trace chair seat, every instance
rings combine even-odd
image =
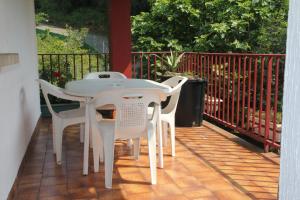
[[[115,119],[103,119],[98,123],[98,127],[101,132],[106,133],[110,132],[113,133],[115,128]],[[130,139],[132,138],[123,137],[125,136],[121,133],[115,135],[115,139],[122,139],[127,140],[125,139]],[[154,125],[152,121],[149,121],[148,124],[148,130],[152,130],[154,126]],[[143,136],[146,136],[147,132],[145,129],[145,135]],[[138,134],[137,137],[139,137],[142,135]],[[97,121],[99,121],[98,119]]]
[[[82,108],[75,109],[64,111],[59,112],[58,115],[60,117],[65,119],[72,118],[82,118],[80,117],[84,118],[85,116],[85,107],[80,107]]]

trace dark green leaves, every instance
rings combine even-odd
[[[233,52],[240,52],[283,53],[285,50],[286,30],[287,24],[287,11],[288,9],[287,0],[231,0],[227,1],[221,0],[157,0],[152,3],[151,11],[133,17],[132,22],[133,44],[134,50],[141,51],[168,51],[170,48],[178,51],[199,51],[222,52],[232,51]]]

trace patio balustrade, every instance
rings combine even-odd
[[[265,151],[269,151],[270,147],[277,150],[280,149],[282,105],[283,89],[283,80],[285,60],[285,55],[281,54],[259,54],[237,53],[209,53],[185,52],[178,68],[177,72],[184,73],[207,79],[208,83],[205,100],[205,110],[204,114],[208,119],[218,123],[226,127],[248,136],[264,144]],[[82,79],[84,75],[90,72],[103,71],[109,71],[109,54],[39,54],[39,66],[41,78],[46,79],[51,82],[60,81],[65,82],[69,80],[73,80]],[[142,78],[160,81],[160,68],[158,64],[170,52],[132,52],[132,56],[133,78]]]

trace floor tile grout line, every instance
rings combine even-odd
[[[36,170],[32,171],[32,170],[29,171],[25,168],[23,173],[26,175],[36,174],[34,177],[29,177],[35,185],[32,189],[29,188],[23,191],[27,194],[34,197],[37,193],[39,189],[39,197],[45,194],[44,188],[49,195],[50,198],[57,197],[70,200],[73,198],[82,198],[90,196],[91,197],[88,193],[89,191],[93,193],[93,198],[105,197],[109,197],[105,195],[110,193],[102,193],[101,186],[96,188],[96,194],[94,191],[88,190],[89,186],[85,187],[86,185],[84,180],[83,184],[80,183],[73,186],[72,183],[72,179],[68,179],[73,177],[73,174],[71,170],[77,170],[76,174],[78,177],[82,177],[79,167],[82,156],[78,157],[78,152],[82,154],[81,150],[82,144],[78,144],[79,141],[78,136],[78,127],[67,129],[65,131],[65,142],[63,152],[65,156],[63,160],[65,160],[64,167],[60,169],[59,165],[56,165],[56,162],[51,162],[56,154],[52,154],[51,137],[50,131],[51,133],[51,122],[50,120],[45,124],[44,129],[42,126],[39,132],[40,133],[38,138],[43,140],[36,140],[35,144],[32,149],[36,149],[38,154],[38,160],[36,160],[36,157],[33,158],[39,166],[36,167]],[[203,144],[206,149],[206,144],[205,138],[201,136],[196,138],[195,135],[200,133],[196,130],[192,130],[194,136],[191,134],[185,134],[185,130],[181,131],[180,130],[176,138],[176,142],[178,146],[176,160],[172,161],[172,159],[166,159],[167,163],[173,168],[170,169],[171,177],[170,175],[171,181],[164,179],[167,183],[172,183],[174,185],[174,180],[177,180],[175,176],[173,178],[173,172],[176,176],[178,170],[183,170],[182,173],[186,173],[184,169],[188,168],[189,164],[193,165],[190,170],[196,173],[195,175],[200,182],[202,176],[206,176],[204,172],[198,171],[197,165],[205,164],[203,170],[211,168],[216,176],[215,178],[204,180],[203,186],[213,193],[216,190],[210,186],[211,184],[210,180],[215,180],[222,179],[223,185],[231,185],[231,189],[233,193],[238,193],[244,195],[245,198],[252,198],[248,195],[254,194],[253,198],[259,199],[259,197],[267,197],[271,199],[275,199],[276,192],[275,189],[269,189],[264,186],[256,185],[267,181],[263,180],[255,180],[250,177],[242,178],[242,182],[237,181],[235,177],[232,177],[241,187],[245,187],[244,189],[249,192],[245,193],[235,187],[235,185],[216,170],[210,167],[204,160],[197,156],[195,156],[195,152],[198,156],[198,154],[209,161],[214,166],[222,172],[231,177],[231,174],[237,172],[237,175],[243,176],[245,175],[239,173],[239,168],[247,170],[247,166],[252,168],[251,166],[255,164],[261,162],[256,159],[242,166],[239,164],[235,165],[231,168],[227,168],[223,162],[217,162],[218,158],[227,155],[222,155],[216,154],[217,158],[213,161],[209,159],[213,156],[209,153],[214,152],[214,148],[211,148],[197,151],[201,148]],[[129,167],[133,169],[129,172],[134,172],[133,166],[138,167],[138,172],[144,177],[137,176],[137,179],[144,178],[149,172],[143,169],[147,166],[147,149],[143,151],[143,155],[141,163],[141,168],[132,161],[125,161],[130,159],[127,156],[126,149],[120,144],[115,147],[118,147],[120,151],[115,152],[119,152],[116,158],[120,155],[120,163],[118,164],[122,168],[123,174],[120,167],[120,171],[123,175],[124,171],[124,167]],[[52,184],[57,185],[62,183],[63,180],[65,184],[62,189],[62,187],[53,190],[49,190],[44,186]],[[98,185],[98,184],[92,182],[98,181],[95,177],[103,179],[103,175],[98,176],[93,176],[93,172],[89,176],[89,178],[93,178],[89,182],[91,183],[91,187]],[[123,192],[131,191],[133,186],[131,187],[117,188],[121,190],[119,190],[118,197],[123,194],[125,195],[124,198],[128,196]],[[49,182],[45,179],[48,173],[47,171],[48,167],[53,168],[58,170],[50,171],[48,175],[55,178]],[[247,185],[250,187],[260,187],[261,189],[256,191],[256,189],[247,188],[246,185],[252,181],[257,184],[254,185],[252,184]],[[221,191],[220,195],[218,192],[223,189],[218,189],[217,192],[212,194],[214,196],[219,198],[223,196]],[[269,175],[273,177],[271,182],[277,182],[276,173],[274,172]],[[238,160],[251,158],[251,155],[247,155],[236,158]],[[22,185],[22,180],[26,180],[28,177],[23,177],[26,179],[20,179],[19,185],[21,185],[20,192],[23,192]],[[43,172],[44,176],[40,180],[40,167],[43,167]],[[214,137],[210,137],[211,134],[205,135],[213,141],[219,138]],[[189,136],[190,135],[195,139],[187,141],[184,138]],[[131,194],[133,195],[129,195],[131,199],[135,199],[133,194],[138,194],[137,190]],[[27,163],[29,163],[28,167],[32,166],[30,163],[32,159],[28,156]],[[230,158],[235,153],[231,152],[226,152]],[[261,166],[266,168],[266,169],[273,166],[266,164]],[[217,146],[223,143],[214,143],[209,146]],[[196,159],[197,162],[187,162],[191,159]],[[178,162],[173,162],[178,159],[179,163],[179,169],[176,168]],[[186,183],[183,179],[183,184],[188,184],[190,179],[188,178]],[[63,194],[61,190],[66,188],[67,192]],[[18,194],[19,198],[22,198],[22,193]],[[67,170],[62,174],[61,169]],[[47,150],[44,143],[46,140]],[[59,182],[55,181],[57,176]],[[88,161],[92,163],[92,158]],[[184,165],[182,169],[180,163]],[[164,178],[164,173],[160,175]],[[132,184],[139,184],[139,179],[138,182]],[[153,190],[151,193],[150,195],[153,196]],[[73,162],[73,156],[75,156],[74,159],[75,162]],[[214,134],[219,135],[216,131]],[[193,174],[187,173],[188,176]],[[274,184],[271,185],[275,188],[276,188]],[[64,178],[60,177],[64,174]],[[253,169],[249,168],[250,172]],[[199,131],[202,132],[204,133],[206,131]],[[70,168],[69,172],[66,171]],[[227,148],[233,148],[232,146]],[[238,152],[238,149],[234,150]],[[46,150],[46,156],[44,155]],[[225,158],[224,162],[227,162]],[[68,161],[72,161],[69,164]],[[244,179],[247,182],[243,182]],[[179,186],[176,184],[175,182],[175,186]],[[229,141],[223,141],[226,142],[231,142]],[[187,165],[183,164],[186,162]],[[37,165],[33,163],[34,166]],[[90,166],[92,170],[92,165]],[[224,169],[221,167],[224,166]],[[255,169],[252,171],[255,172]],[[199,174],[199,177],[196,175]],[[224,197],[225,199],[226,193]],[[223,182],[226,181],[227,183]]]
[[[66,162],[65,166],[66,165],[65,170],[66,176],[65,174],[66,184],[67,198],[70,199],[71,199],[69,192],[69,185],[68,174],[69,176],[68,171],[68,158],[67,153],[68,145],[68,141],[65,141],[65,149],[64,147],[65,153],[65,164]]]
[[[24,166],[20,166],[22,167],[19,174],[17,174],[16,190],[17,193],[15,197],[13,198],[17,200],[19,195],[19,193],[17,192],[19,188],[20,184],[20,177],[18,176],[22,175],[25,167],[26,161],[27,163],[28,157],[27,152],[25,152],[24,157]],[[30,147],[32,142],[30,141],[28,145],[28,150]]]
[[[237,190],[241,191],[242,193],[248,196],[253,199],[257,199],[252,195],[254,194],[251,194],[246,190],[239,185],[236,181],[231,178],[226,174],[224,173],[213,164],[204,157],[202,156],[187,145],[182,142],[181,140],[176,137],[176,141],[177,141],[182,145],[184,146],[195,155],[197,156],[206,163],[206,164],[217,172],[227,180],[231,180],[230,182],[235,186]]]
[[[182,145],[187,145],[183,142],[187,142],[183,140],[181,142],[181,139],[177,138]],[[188,147],[191,149],[189,150],[197,154],[198,154],[198,152],[194,152],[193,148]],[[202,157],[205,159],[207,159],[207,156]],[[211,163],[206,163],[209,164]],[[212,164],[214,165],[213,162]],[[248,163],[251,164],[253,163]],[[245,146],[244,148],[246,148]],[[208,161],[210,161],[209,159]],[[249,194],[248,192],[247,194]],[[217,131],[217,133],[218,133],[218,132]],[[188,140],[188,142],[189,142],[189,141]],[[263,159],[263,158],[262,157],[262,159]],[[217,171],[217,170],[216,169],[216,171]],[[222,171],[222,170],[221,169],[221,171]],[[266,193],[267,193],[267,192],[266,191]]]
[[[65,171],[66,175],[65,176],[66,185],[67,195],[67,199],[71,199],[71,197],[69,191],[69,181],[68,177],[69,179],[68,166],[68,154],[67,156],[68,143],[69,142],[65,141],[65,146],[64,151],[65,149],[64,155],[65,153],[65,159],[64,159],[66,164]],[[64,137],[64,132],[63,135]],[[65,139],[66,141],[66,136]],[[63,151],[63,148],[62,149]]]
[[[48,131],[47,138],[48,138],[46,142],[46,147],[43,159],[43,163],[42,172],[41,176],[42,175],[40,180],[39,189],[37,193],[36,199],[38,200],[40,199],[39,195],[40,197],[40,192],[42,183],[44,170],[46,159],[47,152],[48,150],[48,145],[49,137],[50,133],[52,136],[53,132],[52,135],[50,132],[51,128],[50,130],[51,123],[49,123],[48,127]],[[39,132],[38,134],[40,134],[40,129]]]
[[[43,121],[39,122],[38,121],[38,126],[37,128],[38,130],[36,134],[34,132],[33,135],[31,137],[30,142],[28,144],[27,149],[24,155],[24,160],[23,162],[25,163],[21,163],[20,173],[19,171],[16,178],[16,193],[17,193],[13,199],[16,200],[17,200],[19,195],[18,191],[20,184],[20,175],[21,177],[24,171],[25,165],[27,163],[28,159],[28,152],[29,152],[31,147],[33,144],[33,140],[39,135],[41,127],[43,123]]]

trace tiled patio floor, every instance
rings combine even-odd
[[[152,199],[159,200],[168,199],[172,200],[199,199],[241,200],[246,199],[276,199],[279,170],[279,165],[272,162],[254,150],[247,148],[236,142],[234,138],[229,138],[213,130],[203,126],[195,128],[176,128],[176,138],[176,157],[171,157],[169,149],[165,150],[165,169],[158,169],[158,185],[149,185],[150,176],[146,145],[143,141],[140,160],[136,161],[130,155],[130,151],[125,142],[117,142],[116,147],[116,153],[113,183],[113,190],[104,189],[104,178],[103,165],[100,166],[100,173],[94,173],[92,159],[90,159],[90,172],[88,176],[82,176],[82,159],[83,145],[79,143],[79,126],[71,126],[65,130],[63,154],[63,161],[61,166],[56,165],[52,149],[51,124],[49,119],[43,119],[38,133],[33,138],[26,156],[25,161],[17,180],[15,199],[126,199],[141,200]]]

